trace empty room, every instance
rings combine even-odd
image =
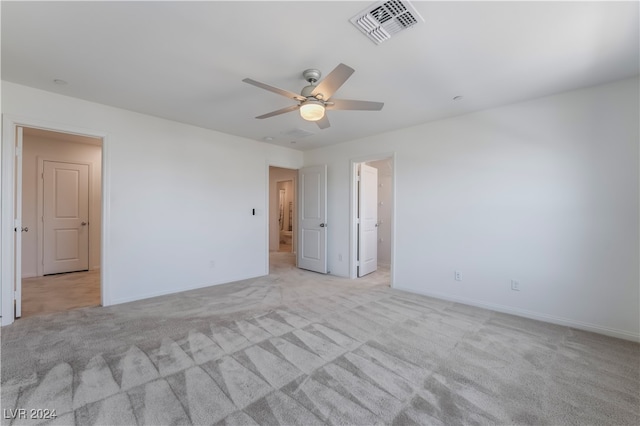
[[[640,10],[638,1],[523,2],[394,1],[285,1],[1,2],[0,297],[1,424],[122,425],[290,425],[337,424],[638,425],[640,421]]]

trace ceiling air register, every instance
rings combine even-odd
[[[356,27],[375,43],[379,44],[387,40],[397,33],[412,27],[424,20],[409,1],[402,1],[392,0],[390,1],[376,3],[354,16],[350,20]]]

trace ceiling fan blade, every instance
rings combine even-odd
[[[242,81],[255,86],[272,92],[286,97],[292,99],[296,100],[301,101],[305,100],[306,98],[296,93],[292,92],[259,82],[249,78],[242,79]]]
[[[382,110],[384,103],[380,102],[364,101],[355,100],[337,99],[331,99],[329,104],[326,107],[326,109],[335,110],[368,110],[373,111]]]
[[[355,71],[354,69],[344,64],[340,63],[337,67],[328,74],[317,86],[310,95],[315,96],[319,94],[323,95],[322,99],[327,100],[338,90]]]
[[[325,129],[329,127],[330,127],[330,123],[326,114],[320,120],[316,121],[317,124],[320,129]]]
[[[255,117],[257,119],[263,119],[272,117],[278,115],[294,111],[298,109],[299,109],[299,105],[294,105],[287,107],[268,113]]]

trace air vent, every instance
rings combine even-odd
[[[356,27],[375,43],[379,44],[387,40],[399,32],[414,26],[420,22],[424,22],[424,20],[409,1],[403,1],[391,0],[384,2],[376,3],[354,16],[350,20]]]
[[[315,134],[313,133],[300,128],[296,128],[286,132],[282,132],[283,134],[296,138],[301,138],[313,135]]]

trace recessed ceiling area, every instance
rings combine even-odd
[[[401,32],[376,46],[348,20],[369,4],[361,1],[309,2],[2,2],[2,79],[19,84],[299,150],[307,150],[466,113],[630,77],[639,74],[638,2],[412,2],[424,22]],[[307,84],[301,72],[314,67],[326,75],[342,62],[356,71],[336,93],[336,98],[384,101],[382,111],[331,111],[331,128],[321,129],[292,112],[260,121],[253,117],[291,105],[289,100],[241,82],[246,77],[297,93]],[[452,98],[464,94],[464,101],[452,102]]]

